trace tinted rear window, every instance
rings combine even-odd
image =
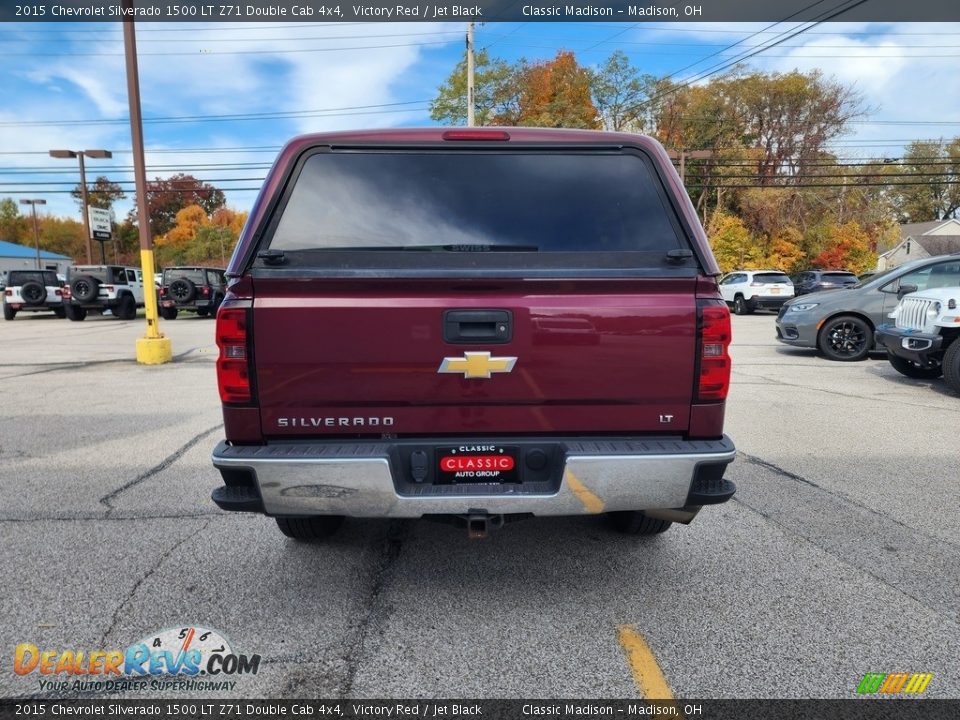
[[[54,272],[36,271],[10,271],[7,282],[10,286],[18,286],[30,281],[35,281],[40,282],[46,286],[58,286],[59,282]]]
[[[279,250],[424,251],[447,253],[478,253],[494,251],[561,253],[585,251],[608,252],[665,252],[685,245],[672,211],[648,161],[637,154],[533,152],[363,152],[317,153],[307,159],[274,232],[270,247]]]
[[[753,276],[753,281],[756,282],[771,284],[790,284],[791,282],[788,276],[783,273],[758,273]]]
[[[205,285],[205,275],[203,270],[175,270],[169,269],[164,271],[163,282],[167,284],[179,278],[186,278],[197,284]]]
[[[823,273],[822,278],[824,281],[833,282],[857,282],[858,278],[854,274],[845,272],[830,272],[828,273]]]

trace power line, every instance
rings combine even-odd
[[[283,111],[259,113],[244,113],[220,115],[167,116],[142,119],[144,124],[161,124],[191,122],[208,122],[243,121],[277,119],[301,119],[313,117],[333,117],[397,113],[426,110],[426,107],[414,108],[408,107],[395,108],[397,106],[424,105],[430,101],[417,100],[362,106],[349,106],[338,108],[292,111]],[[0,122],[0,127],[22,127],[126,124],[130,121],[126,118],[105,118],[105,119],[53,121],[10,121]],[[373,110],[372,108],[394,108],[396,109]],[[358,110],[365,112],[353,112]]]

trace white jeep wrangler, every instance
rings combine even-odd
[[[891,365],[907,377],[923,379],[933,379],[943,375],[948,386],[956,393],[960,393],[960,299],[960,287],[942,287],[923,290],[904,295],[889,317],[895,320],[895,325],[882,325],[876,334],[878,345],[886,347]]]
[[[53,270],[11,270],[8,275],[7,284],[3,292],[3,307],[4,319],[8,321],[13,320],[18,312],[53,311],[58,318],[65,318],[61,284]]]
[[[73,321],[83,321],[89,311],[102,312],[109,309],[113,315],[122,320],[131,320],[136,317],[137,309],[144,306],[144,283],[141,269],[117,266],[77,266],[68,268],[67,283],[64,289],[64,305],[66,317]],[[154,291],[151,283],[150,292]]]

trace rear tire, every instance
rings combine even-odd
[[[735,297],[734,304],[734,313],[737,315],[745,315],[749,313],[749,309],[746,302],[742,296],[739,295]]]
[[[4,319],[7,321],[13,321],[18,311],[9,306],[5,301],[3,304],[3,309]]]
[[[159,311],[162,319],[167,320],[175,320],[178,314],[177,308],[161,307]]]
[[[66,312],[63,306],[53,308],[53,311],[56,317],[63,320],[66,316]]]
[[[284,535],[298,541],[312,541],[326,538],[332,536],[340,527],[344,520],[344,516],[313,516],[309,517],[279,517],[275,518],[278,527]]]
[[[606,513],[607,524],[615,531],[625,534],[641,536],[648,536],[663,533],[674,524],[670,521],[647,517],[643,511],[619,511]]]
[[[121,320],[131,320],[135,319],[137,311],[136,302],[131,295],[123,295],[119,300],[118,304],[112,309],[114,315]]]
[[[71,305],[67,305],[64,309],[66,318],[72,321],[82,321],[86,318],[87,312],[84,308]]]
[[[919,365],[911,361],[892,354],[888,353],[888,360],[893,368],[903,375],[910,378],[932,380],[938,378],[943,374],[943,370],[942,366],[926,368]]]
[[[942,368],[945,381],[949,388],[955,393],[960,394],[960,339],[955,338],[946,351],[942,365]]]

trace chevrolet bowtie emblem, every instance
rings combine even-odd
[[[437,372],[442,373],[463,373],[466,379],[490,379],[492,373],[506,373],[511,372],[517,360],[517,357],[491,357],[490,352],[465,352],[463,357],[450,357],[444,358]]]

